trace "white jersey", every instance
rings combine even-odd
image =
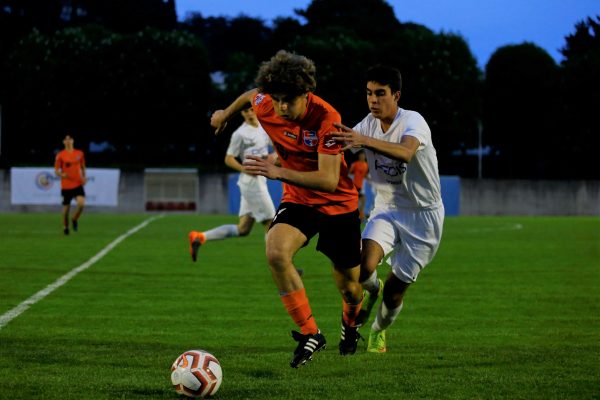
[[[243,162],[246,156],[250,155],[262,157],[267,157],[271,143],[270,139],[267,134],[261,126],[255,127],[245,122],[233,132],[226,154],[233,156],[239,159]],[[260,188],[257,184],[266,186],[266,178],[263,176],[255,176],[243,173],[241,173],[237,183],[241,189],[245,189]]]
[[[400,143],[402,136],[407,135],[417,138],[420,144],[410,163],[404,163],[387,157],[381,154],[365,148],[369,166],[370,178],[369,182],[376,192],[374,208],[378,209],[401,208],[435,208],[442,205],[440,183],[436,151],[433,145],[430,130],[424,118],[417,112],[399,108],[395,119],[389,129],[384,133],[381,127],[381,122],[370,114],[353,128],[362,135],[393,143]]]

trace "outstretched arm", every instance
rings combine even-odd
[[[251,89],[241,95],[229,105],[226,109],[222,110],[218,110],[213,113],[211,117],[211,126],[215,128],[215,134],[217,135],[221,133],[226,126],[228,120],[236,114],[248,106],[248,103],[251,103],[254,96],[258,93],[258,89]]]
[[[245,172],[252,175],[261,175],[271,179],[279,180],[293,185],[333,193],[336,189],[340,178],[341,160],[341,154],[332,155],[318,153],[318,170],[314,171],[298,171],[277,166],[269,161],[255,156],[247,156],[243,164]]]
[[[358,132],[344,125],[335,123],[334,125],[342,131],[335,133],[334,139],[345,143],[343,150],[354,148],[365,148],[381,154],[393,159],[408,163],[416,153],[420,144],[417,138],[408,135],[402,136],[400,143],[389,142],[362,135]]]

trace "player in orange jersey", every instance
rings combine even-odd
[[[293,256],[318,233],[317,249],[332,261],[335,281],[343,299],[342,331],[339,349],[341,355],[354,354],[359,336],[355,320],[362,302],[362,288],[359,283],[360,261],[360,221],[358,217],[358,194],[348,175],[348,170],[341,147],[332,137],[331,132],[337,130],[333,125],[341,120],[339,113],[329,104],[312,93],[316,87],[314,63],[305,57],[281,50],[260,67],[256,80],[258,87],[241,95],[224,110],[218,110],[212,115],[211,122],[217,133],[221,132],[230,118],[251,103],[260,123],[270,137],[278,154],[280,165],[252,156],[247,157],[244,163],[244,172],[283,181],[283,197],[267,236],[266,253],[272,276],[280,294],[281,301],[301,332],[292,331],[292,338],[298,342],[290,365],[295,368],[311,360],[314,353],[324,348],[326,341],[313,316],[302,280],[293,263]]]
[[[76,233],[78,229],[78,221],[83,211],[85,203],[85,194],[83,186],[86,184],[86,170],[84,154],[82,151],[74,148],[74,140],[72,136],[66,135],[63,142],[65,148],[56,155],[54,168],[56,175],[61,178],[61,191],[63,208],[62,211],[63,231],[65,235],[69,235],[69,220],[70,206],[72,199],[76,200],[77,207],[71,220],[73,229]]]
[[[364,221],[365,216],[364,211],[365,204],[364,181],[368,173],[368,165],[364,151],[358,152],[358,159],[352,164],[348,173],[352,176],[353,182],[359,194],[359,214],[361,221]]]

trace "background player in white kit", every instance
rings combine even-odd
[[[251,231],[255,221],[259,221],[264,227],[266,233],[275,214],[274,204],[269,194],[265,177],[250,175],[242,172],[243,167],[240,162],[244,160],[246,156],[251,155],[267,158],[271,144],[269,137],[260,125],[253,109],[250,107],[240,112],[244,120],[240,127],[233,132],[225,158],[225,164],[240,173],[238,181],[241,197],[239,215],[239,221],[237,225],[232,224],[224,225],[205,231],[193,231],[189,233],[191,259],[196,262],[198,249],[207,241],[223,239],[248,235]]]
[[[417,112],[402,109],[398,107],[402,83],[400,70],[385,66],[376,66],[368,70],[366,76],[366,93],[370,114],[352,129],[342,125],[338,126],[344,132],[336,138],[346,143],[345,149],[364,149],[367,155],[372,185],[375,191],[374,207],[362,235],[363,240],[361,268],[361,282],[365,291],[362,310],[357,321],[364,324],[379,295],[383,290],[383,299],[371,328],[367,351],[382,353],[386,351],[385,329],[391,325],[401,311],[406,290],[416,280],[421,269],[431,262],[437,250],[441,239],[444,217],[436,152],[432,142],[431,132],[424,118]],[[377,277],[376,267],[391,251],[395,251],[389,260],[392,270],[384,285]]]

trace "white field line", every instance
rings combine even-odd
[[[17,317],[24,312],[31,306],[43,299],[55,290],[62,286],[79,273],[87,269],[101,259],[120,243],[127,238],[140,230],[155,220],[165,215],[159,215],[150,218],[115,239],[99,252],[87,261],[64,275],[51,284],[33,295],[15,307],[0,316],[0,330],[13,319]]]
[[[502,226],[490,227],[478,228],[474,228],[466,229],[466,231],[471,232],[477,232],[475,233],[483,232],[504,231],[520,230],[523,229],[523,225],[519,223],[513,223],[515,224],[511,224]]]

